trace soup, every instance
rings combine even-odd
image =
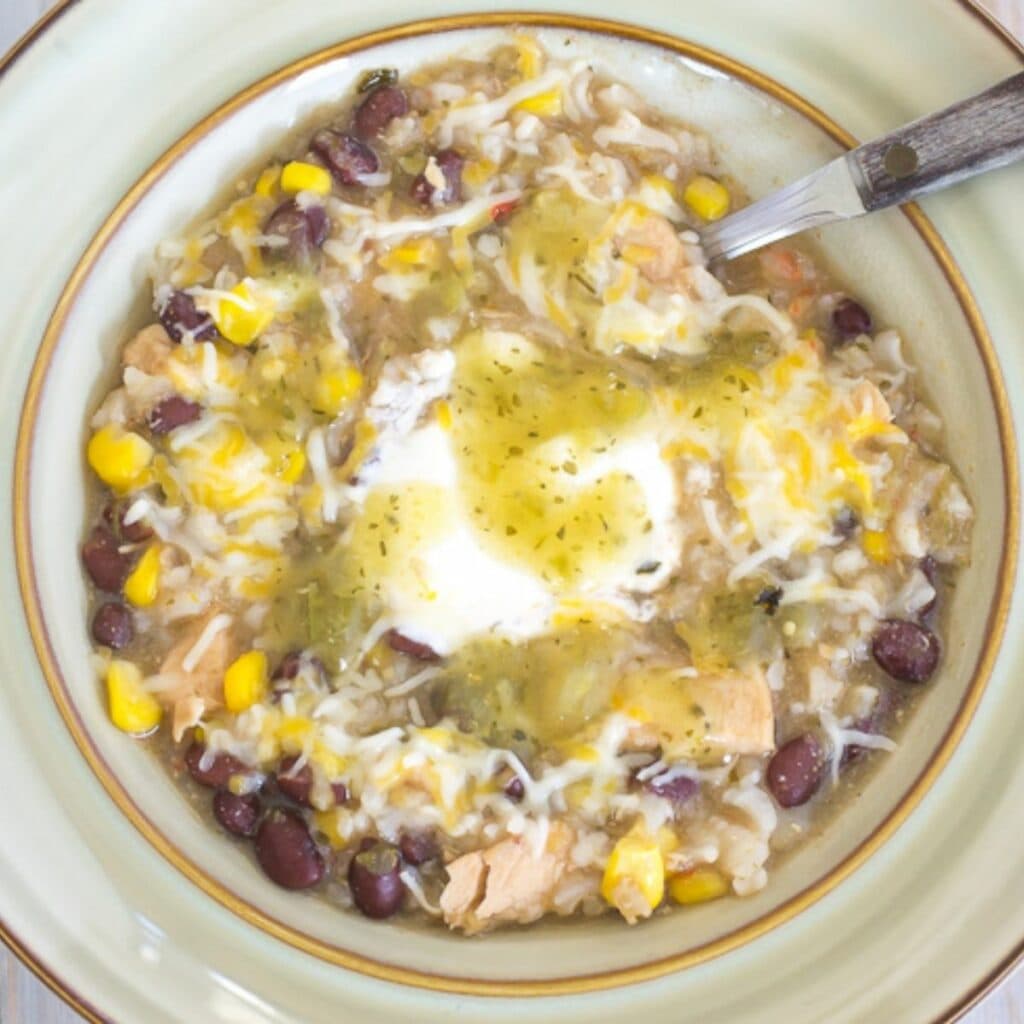
[[[774,860],[841,814],[849,772],[889,749],[940,662],[939,604],[969,554],[972,507],[942,453],[942,422],[919,393],[899,333],[842,290],[807,250],[777,246],[720,269],[705,266],[697,232],[743,198],[716,162],[713,144],[585,62],[560,60],[526,35],[494,50],[399,76],[385,67],[242,183],[223,210],[158,248],[153,267],[153,321],[125,342],[119,380],[95,412],[85,454],[100,486],[82,558],[94,592],[92,632],[113,723],[150,744],[217,827],[245,842],[274,884],[310,890],[374,919],[416,913],[469,934],[555,915],[618,913],[626,922],[764,888]]]

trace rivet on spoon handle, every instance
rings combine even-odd
[[[912,123],[854,150],[848,157],[859,173],[854,177],[865,208],[869,211],[904,202],[1024,157],[1024,76],[1022,72],[975,96]]]

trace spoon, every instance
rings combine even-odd
[[[847,153],[809,175],[701,230],[701,238],[707,262],[727,260],[801,231],[909,201],[1024,157],[1024,71],[975,96],[915,121]]]

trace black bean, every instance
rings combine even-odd
[[[786,808],[798,806],[807,802],[817,790],[823,778],[826,759],[820,744],[812,734],[805,733],[790,740],[777,750],[769,762],[767,773],[767,784],[779,805]]]
[[[149,539],[153,536],[153,528],[143,519],[138,519],[129,524],[124,521],[133,501],[117,499],[107,504],[103,511],[103,519],[118,541],[136,544]]]
[[[440,189],[427,179],[426,172],[421,173],[413,180],[410,190],[411,197],[417,202],[423,205],[446,205],[459,201],[462,196],[462,171],[464,160],[461,154],[453,149],[445,149],[432,156],[443,176],[445,184]]]
[[[402,89],[393,85],[386,85],[371,92],[355,110],[353,121],[356,134],[362,138],[372,138],[380,135],[392,120],[406,114],[409,108],[407,97]]]
[[[843,340],[849,340],[863,334],[870,334],[872,327],[872,319],[869,313],[860,303],[848,298],[843,298],[835,308],[832,315],[832,324],[836,331]]]
[[[393,845],[382,841],[377,841],[356,853],[349,865],[348,879],[354,903],[365,916],[376,919],[386,918],[394,914],[400,908],[403,897],[403,885],[399,874],[401,863],[399,852]]]
[[[399,848],[402,857],[409,865],[418,866],[440,857],[440,848],[435,835],[430,832],[405,832],[400,836]]]
[[[287,200],[274,211],[264,224],[263,231],[265,235],[285,238],[285,244],[278,246],[264,246],[263,253],[268,259],[283,258],[304,266],[312,263],[327,237],[329,224],[324,207],[315,204],[303,207],[294,200]]]
[[[284,656],[274,672],[272,678],[276,680],[278,679],[291,680],[296,677],[302,666],[302,651],[295,650],[288,653]]]
[[[525,795],[525,787],[521,779],[518,775],[513,775],[507,782],[504,787],[503,791],[506,797],[510,800],[517,803],[521,801]]]
[[[132,569],[133,558],[130,552],[122,552],[117,540],[111,531],[103,526],[95,526],[83,546],[81,556],[86,569],[94,584],[101,590],[113,593],[118,592]]]
[[[851,727],[856,731],[869,734],[874,734],[879,732],[892,715],[897,702],[892,692],[888,689],[882,688],[879,692],[870,712],[866,715],[854,721]],[[849,744],[844,747],[839,766],[842,769],[861,758],[869,749],[857,744]]]
[[[180,427],[196,421],[202,413],[202,406],[180,395],[170,395],[157,403],[150,411],[147,417],[147,424],[152,433],[159,435],[165,435]]]
[[[341,805],[346,803],[349,798],[349,792],[347,786],[344,782],[335,782],[331,784],[331,789],[334,799],[335,804]]]
[[[396,630],[392,629],[385,634],[385,640],[392,649],[418,660],[431,662],[440,660],[441,656],[428,645],[415,640],[403,634]]]
[[[357,92],[361,94],[386,86],[394,85],[398,79],[398,71],[393,68],[381,68],[366,71],[361,78],[357,87]]]
[[[201,785],[211,788],[219,788],[227,786],[231,777],[236,774],[245,773],[246,767],[232,755],[225,753],[216,753],[205,768],[201,764],[206,747],[200,742],[193,742],[185,753],[184,762],[192,778]]]
[[[297,890],[312,887],[322,880],[325,869],[324,860],[312,838],[304,820],[296,812],[281,808],[275,808],[264,817],[257,830],[255,841],[256,856],[265,874],[278,885],[286,889]]]
[[[287,653],[282,659],[275,670],[272,677],[275,680],[294,680],[304,665],[310,666],[322,679],[326,674],[326,668],[319,657],[300,650],[294,650]]]
[[[855,510],[848,506],[844,506],[836,515],[833,521],[833,529],[836,535],[844,539],[849,539],[856,531],[861,523]]]
[[[938,600],[938,576],[939,566],[933,555],[928,554],[919,562],[918,567],[935,591],[933,597],[923,606],[917,612],[919,619],[924,619],[934,611]]]
[[[935,634],[925,626],[907,620],[889,619],[880,624],[873,640],[872,649],[875,660],[887,674],[896,679],[906,682],[919,683],[926,682],[934,673],[940,657],[940,644]]]
[[[313,785],[313,778],[312,771],[308,763],[296,772],[293,768],[299,759],[294,756],[288,756],[281,761],[276,774],[276,782],[278,790],[287,798],[302,806],[311,807],[310,797]]]
[[[646,780],[643,784],[643,788],[654,795],[667,799],[676,805],[681,805],[687,802],[695,796],[699,790],[699,782],[687,776],[679,775],[666,781],[659,781],[657,776]]]
[[[375,152],[370,146],[351,135],[324,129],[315,134],[310,143],[310,149],[326,166],[333,176],[340,184],[348,186],[357,185],[363,176],[377,172],[380,167],[380,162]]]
[[[131,611],[124,605],[119,602],[110,602],[101,606],[95,614],[92,624],[92,635],[99,644],[118,650],[128,646],[134,638],[134,623]]]
[[[217,336],[217,331],[211,316],[198,309],[192,296],[183,291],[174,291],[159,312],[159,320],[173,340],[180,341],[186,332],[190,332],[194,340],[211,340]]]
[[[260,799],[254,794],[237,795],[224,788],[216,792],[213,799],[213,812],[216,819],[229,833],[249,838],[255,834],[261,809]]]

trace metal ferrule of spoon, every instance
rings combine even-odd
[[[701,230],[701,239],[707,261],[727,260],[804,230],[906,202],[1024,157],[1024,71],[971,98],[920,119],[881,138],[862,145],[807,176]]]

